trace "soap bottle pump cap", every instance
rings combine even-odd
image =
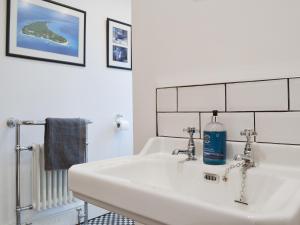
[[[218,116],[218,110],[213,110],[213,116]]]

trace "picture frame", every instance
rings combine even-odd
[[[111,68],[127,70],[132,70],[132,26],[129,24],[109,18],[107,18],[107,67]]]
[[[14,57],[58,63],[80,66],[86,66],[86,12],[82,10],[56,2],[48,0],[7,0],[7,13],[6,56]]]

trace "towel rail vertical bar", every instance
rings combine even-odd
[[[84,205],[84,225],[88,225],[88,204],[85,200]],[[88,126],[86,126],[86,147],[85,158],[85,162],[88,162],[88,146],[89,148],[88,144],[89,146],[88,135]]]
[[[16,163],[16,223],[17,225],[21,225],[21,212],[19,209],[21,208],[20,201],[20,160],[21,154],[19,150],[20,148],[20,124],[17,123],[16,126]]]

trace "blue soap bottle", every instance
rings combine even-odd
[[[211,121],[206,126],[204,130],[203,137],[203,161],[205,164],[214,165],[222,165],[226,164],[226,130],[223,124],[219,122],[217,122],[218,111],[214,109],[213,114]]]

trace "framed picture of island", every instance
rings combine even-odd
[[[86,36],[86,12],[63,4],[48,0],[7,0],[7,29],[6,52],[6,56],[19,57],[29,59],[68,64],[80,66],[85,66]]]
[[[107,21],[107,67],[119,69],[132,70],[132,38],[131,25],[126,23],[115,20],[108,18]]]

